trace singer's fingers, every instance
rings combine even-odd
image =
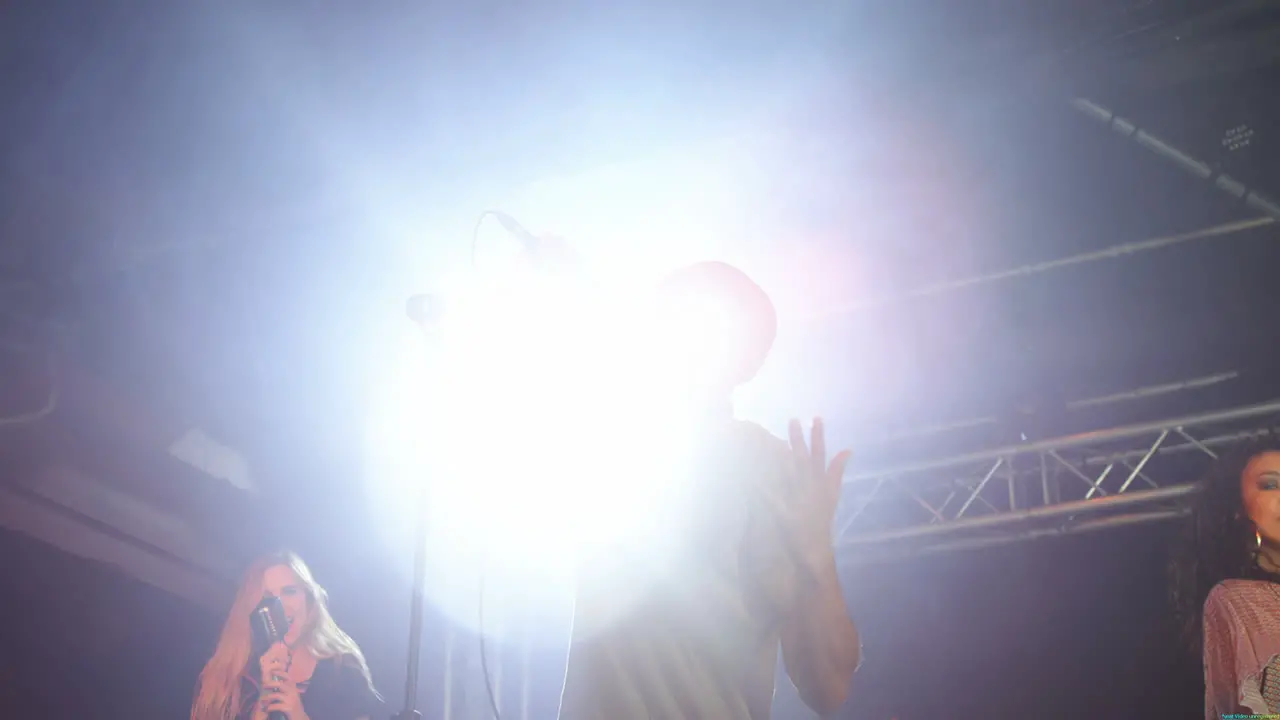
[[[788,424],[788,429],[790,445],[793,451],[799,456],[808,454],[808,449],[804,434],[804,428],[798,419],[791,419]]]
[[[790,445],[795,469],[805,473],[811,461],[810,452],[804,434],[804,429],[799,420],[792,419],[788,425]]]
[[[296,683],[281,669],[277,669],[276,672],[265,679],[262,685],[264,689],[269,689],[279,691],[286,691],[296,687]]]
[[[290,652],[288,647],[282,642],[276,642],[269,647],[263,654],[260,661],[263,666],[276,662],[286,662]]]
[[[275,643],[261,656],[260,663],[263,667],[273,664],[287,664],[291,654],[289,648],[282,643]]]
[[[844,450],[839,453],[833,458],[827,471],[829,480],[838,493],[843,483],[843,478],[852,453],[848,450]]]
[[[824,426],[823,422],[821,418],[815,418],[812,425],[810,445],[811,445],[811,464],[815,477],[819,476],[827,469],[826,464],[826,450]]]
[[[297,692],[296,687],[291,682],[278,680],[277,681],[265,684],[262,689],[261,693],[264,698],[269,698],[286,699]]]

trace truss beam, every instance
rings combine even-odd
[[[1280,429],[1280,400],[1256,405],[1127,426],[854,474],[847,480],[837,523],[837,549],[845,560],[983,546],[1043,536],[1164,520],[1179,516],[1197,486],[1193,484],[1225,448]]]
[[[1184,170],[1210,185],[1238,199],[1245,205],[1261,212],[1275,220],[1280,220],[1280,205],[1243,182],[1218,170],[1213,164],[1193,157],[1160,138],[1144,130],[1131,120],[1120,116],[1090,99],[1076,98],[1071,104],[1082,114],[1106,125],[1118,134],[1127,138],[1174,163]]]

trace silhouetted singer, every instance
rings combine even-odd
[[[779,646],[788,675],[805,703],[820,715],[829,715],[843,705],[860,658],[859,634],[849,616],[838,580],[832,544],[832,524],[848,453],[839,453],[828,463],[822,422],[815,419],[808,441],[800,422],[791,422],[789,444],[751,423],[734,420],[731,391],[757,374],[776,336],[776,313],[768,295],[742,272],[718,262],[688,267],[667,280],[660,295],[688,320],[705,324],[686,335],[677,360],[692,368],[688,390],[690,402],[700,410],[700,436],[706,439],[681,508],[672,508],[670,530],[681,550],[662,563],[626,562],[580,567],[572,642],[560,716],[565,720],[764,720],[770,716]],[[696,308],[709,300],[731,309],[728,314],[700,313]]]

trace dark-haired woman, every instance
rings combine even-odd
[[[1199,638],[1203,655],[1206,719],[1219,720],[1224,715],[1236,713],[1267,715],[1280,712],[1280,441],[1272,439],[1266,444],[1254,444],[1221,459],[1196,501],[1191,542],[1174,567],[1177,599],[1192,642]]]

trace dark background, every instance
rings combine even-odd
[[[407,295],[421,288],[413,270],[462,245],[460,237],[419,237],[456,211],[468,217],[501,191],[555,173],[730,133],[765,113],[791,158],[766,194],[773,222],[826,239],[811,248],[782,237],[776,256],[808,249],[827,259],[833,305],[1255,215],[1229,198],[1069,110],[1065,99],[1087,94],[1264,191],[1280,192],[1275,135],[1280,10],[1275,2],[1009,2],[528,4],[13,2],[0,6],[0,408],[37,408],[50,384],[46,355],[61,390],[57,412],[37,424],[0,425],[0,477],[7,526],[20,499],[112,541],[116,553],[91,562],[62,551],[60,530],[1,533],[0,714],[15,717],[181,718],[214,639],[234,570],[254,554],[287,543],[308,558],[333,595],[335,615],[368,650],[378,680],[398,709],[407,604],[405,559],[387,550],[363,488],[362,441],[369,377]],[[828,315],[780,353],[795,376],[785,391],[814,394],[840,443],[974,415],[1007,418],[969,448],[1014,440],[1032,415],[1048,435],[1274,398],[1276,231],[1267,228],[866,312]],[[1178,664],[1161,576],[1175,528],[1163,526],[871,566],[845,578],[867,646],[851,718],[1196,717],[1202,712],[1195,660]],[[196,426],[250,458],[261,492],[250,497],[165,455],[166,445]],[[1239,378],[1211,391],[1087,418],[1054,415],[1059,402],[1227,370]],[[180,530],[114,522],[49,483],[78,473],[165,514]],[[939,455],[962,446],[864,447],[857,463]],[[1244,124],[1255,132],[1245,151],[1224,151],[1223,133]]]

